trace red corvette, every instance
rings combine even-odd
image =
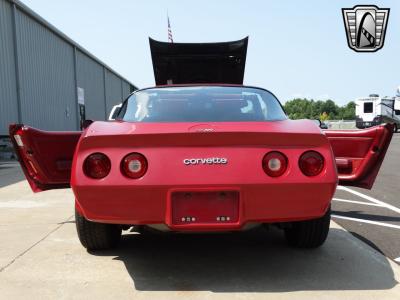
[[[307,120],[289,120],[277,98],[268,90],[240,85],[173,85],[135,91],[123,104],[116,120],[111,122],[94,122],[82,132],[46,132],[22,125],[10,125],[10,134],[29,184],[35,192],[52,189],[71,187],[75,195],[76,225],[81,244],[89,250],[103,249],[115,246],[120,238],[122,228],[134,225],[148,225],[162,230],[183,231],[229,231],[240,230],[263,224],[274,224],[283,229],[289,244],[299,247],[317,247],[324,243],[329,230],[330,204],[337,184],[371,188],[379,170],[392,136],[392,129],[389,124],[362,130],[338,131],[322,131],[314,122]]]

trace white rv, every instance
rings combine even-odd
[[[356,127],[361,129],[373,126],[384,123],[393,123],[395,133],[400,127],[400,97],[379,97],[379,95],[373,94],[368,97],[360,98],[355,101],[356,105]]]

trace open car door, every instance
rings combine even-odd
[[[371,189],[378,173],[390,143],[393,133],[393,125],[386,124],[362,130],[326,130],[324,131],[330,142],[333,152],[335,156],[338,173],[339,185],[362,187],[361,188]]]
[[[21,124],[12,124],[9,128],[10,137],[19,161],[25,175],[33,191],[38,192],[51,189],[64,188],[70,187],[70,182],[72,161],[76,145],[81,135],[80,131],[72,132],[50,132],[38,130]]]

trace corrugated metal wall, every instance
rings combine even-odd
[[[84,89],[86,119],[105,120],[113,105],[120,103],[135,87],[115,73],[89,53],[38,16],[28,8],[18,1],[0,0],[0,135],[7,135],[9,123],[22,123],[45,130],[79,130],[79,119],[77,99],[77,87]]]
[[[122,89],[123,95],[122,95],[124,99],[131,93],[130,88],[131,90],[130,84],[124,81],[122,81]]]
[[[56,130],[73,130],[77,129],[77,114],[76,97],[74,76],[74,58],[73,47],[55,35],[45,27],[37,23],[33,19],[21,12],[17,10],[17,25],[18,33],[17,37],[18,57],[20,71],[21,99],[21,114],[23,122],[34,127]]]
[[[105,73],[106,91],[106,111],[109,113],[114,105],[118,104],[120,103],[122,98],[123,98],[122,92],[122,88],[121,79],[109,71],[107,69]]]
[[[94,61],[81,52],[77,51],[77,86],[84,89],[84,93],[86,116],[87,119],[98,120],[105,120],[105,104],[104,89],[103,66]]]
[[[0,134],[5,131],[9,123],[18,120],[17,89],[16,83],[15,64],[14,54],[13,35],[12,7],[8,2],[0,1]]]

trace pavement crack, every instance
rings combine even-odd
[[[28,248],[22,252],[13,259],[7,264],[4,266],[0,268],[0,273],[2,272],[10,266],[17,260],[20,258],[44,240],[53,233],[55,232],[74,217],[74,215],[69,216],[66,220],[62,222],[52,230],[43,237]]]

